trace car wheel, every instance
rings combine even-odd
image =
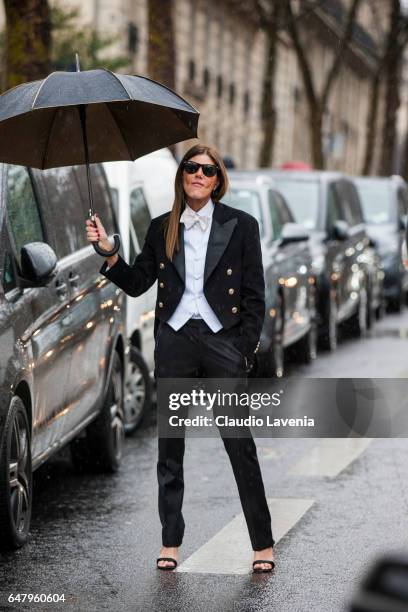
[[[122,373],[123,368],[121,360],[117,352],[115,352],[106,395],[100,414],[87,428],[85,437],[75,439],[71,443],[71,455],[75,468],[79,471],[94,469],[110,472],[116,472],[120,465],[122,454],[124,438],[124,423],[123,400]]]
[[[338,314],[337,297],[336,292],[332,287],[329,292],[328,310],[326,316],[322,333],[319,340],[320,347],[325,350],[333,351],[337,348],[338,340],[338,325],[337,318]]]
[[[316,294],[314,286],[312,286],[309,295],[309,305],[308,309],[310,315],[311,325],[309,330],[301,340],[297,342],[293,348],[293,352],[297,361],[303,364],[309,364],[317,357],[317,331]]]
[[[125,377],[124,405],[125,425],[125,432],[130,433],[134,432],[151,406],[151,381],[148,369],[143,356],[137,348],[132,346],[130,350],[127,373]]]
[[[367,307],[366,316],[367,314],[366,326],[367,330],[371,329],[373,326],[376,317],[375,316],[375,310],[373,307],[372,302],[371,291],[369,290],[367,294]]]
[[[400,286],[397,294],[396,297],[390,298],[388,301],[388,311],[396,313],[400,313],[403,307],[404,301],[404,295],[401,287]]]
[[[359,300],[358,309],[356,313],[351,317],[348,326],[352,335],[356,337],[362,337],[366,336],[367,332],[367,320],[368,298],[367,290],[365,286],[363,286],[360,291],[360,296]]]
[[[24,545],[28,538],[32,508],[32,471],[30,429],[26,409],[22,400],[14,395],[9,408],[3,433],[3,442],[0,451],[0,549],[5,550],[18,548]]]

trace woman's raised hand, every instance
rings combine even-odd
[[[98,242],[98,246],[103,249],[107,251],[111,251],[114,245],[108,239],[106,231],[99,218],[97,214],[95,214],[95,219],[97,227],[95,228],[91,220],[87,218],[86,222],[87,240],[90,242]]]

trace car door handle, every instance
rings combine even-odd
[[[64,282],[60,281],[56,281],[56,293],[61,297],[65,297],[67,294],[67,284]]]
[[[79,279],[79,275],[77,274],[75,274],[75,275],[71,272],[68,279],[69,282],[72,287],[76,287]]]

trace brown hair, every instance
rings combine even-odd
[[[218,175],[218,185],[212,192],[211,197],[215,204],[223,197],[228,188],[228,178],[225,166],[221,156],[215,148],[202,144],[196,144],[185,153],[178,167],[175,178],[175,195],[172,209],[169,216],[165,218],[164,225],[166,248],[166,255],[171,261],[175,250],[179,250],[180,246],[179,241],[179,223],[180,217],[185,207],[182,175],[184,162],[199,154],[207,154],[219,168]]]

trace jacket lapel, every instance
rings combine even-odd
[[[216,203],[214,207],[212,223],[207,248],[204,272],[204,285],[217,265],[229,242],[234,229],[237,222],[237,218],[233,218],[227,221],[224,220],[224,206],[220,203]]]
[[[184,223],[179,223],[179,239],[180,249],[175,254],[173,258],[172,262],[176,269],[180,277],[185,285],[185,260],[184,237]]]

